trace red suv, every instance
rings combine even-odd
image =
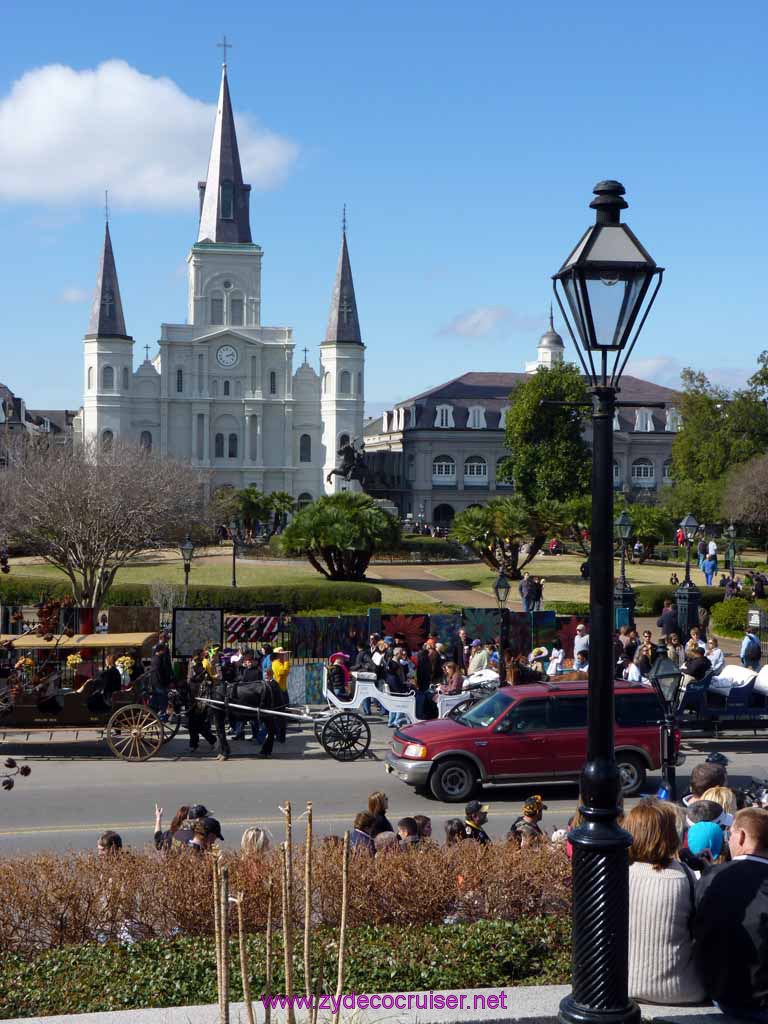
[[[404,726],[395,733],[387,757],[387,771],[396,774],[404,783],[430,792],[441,801],[466,803],[479,783],[502,783],[572,780],[577,782],[586,757],[587,685],[581,682],[521,685],[502,688],[454,719],[446,718]],[[615,745],[624,796],[636,795],[643,787],[647,771],[660,768],[660,738],[661,706],[653,690],[648,685],[615,683],[616,722]]]

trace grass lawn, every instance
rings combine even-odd
[[[589,584],[581,579],[579,569],[584,557],[574,555],[550,556],[539,555],[525,569],[545,578],[544,601],[589,601]],[[461,581],[475,589],[491,594],[496,574],[480,563],[467,565],[439,565],[431,567],[430,571],[444,579]],[[667,585],[674,567],[681,579],[683,574],[680,568],[675,566],[627,563],[627,578],[632,585]],[[516,608],[521,604],[517,590],[517,586],[514,582],[509,605]],[[703,575],[693,566],[692,575],[697,585],[703,586]],[[617,576],[619,571],[618,559],[614,564]]]
[[[325,579],[306,562],[290,560],[276,560],[264,561],[238,558],[236,569],[238,586],[275,585],[289,585],[303,583],[322,584]],[[117,573],[116,583],[152,583],[160,581],[183,586],[184,580],[183,562],[180,555],[173,551],[154,551],[139,557]],[[193,558],[189,582],[207,585],[230,586],[232,571],[231,548],[216,549],[212,548]],[[11,558],[12,572],[20,576],[53,579],[60,579],[64,577],[57,569],[38,558]],[[382,592],[382,602],[389,604],[420,603],[429,604],[434,603],[430,597],[407,588],[371,580]]]

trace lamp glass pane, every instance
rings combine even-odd
[[[582,345],[586,348],[590,348],[589,333],[577,280],[573,273],[568,274],[560,280]]]
[[[680,676],[679,674],[672,678],[668,677],[659,678],[658,682],[665,699],[669,704],[675,701],[677,692],[680,682]]]
[[[629,270],[588,265],[584,268],[585,284],[594,328],[596,345],[600,348],[620,348],[627,342],[627,334],[642,299],[647,274],[645,270]]]

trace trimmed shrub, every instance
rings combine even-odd
[[[396,927],[361,926],[347,933],[345,992],[414,992],[443,989],[498,988],[510,985],[566,984],[570,975],[570,922],[566,915],[530,917],[513,922],[485,921],[472,924]],[[147,1007],[192,1005],[217,1002],[215,957],[212,938],[197,938],[149,941],[131,945],[86,945],[53,950],[29,961],[9,954],[0,969],[0,1014],[5,1017],[101,1012]],[[335,986],[338,932],[322,931],[313,936],[311,960],[315,973],[321,966],[327,992]],[[266,989],[264,935],[249,935],[248,946],[252,996],[257,1000]],[[274,935],[272,993],[283,994],[285,987],[281,934]],[[231,946],[230,996],[234,1002],[243,999],[236,941]],[[299,954],[294,961],[294,992],[304,992],[303,960]]]
[[[768,600],[749,601],[745,598],[735,597],[728,600],[724,600],[714,605],[712,609],[712,626],[715,631],[731,637],[742,637],[746,628],[748,611],[749,607],[758,607],[768,612]]]
[[[675,601],[675,587],[669,585],[663,586],[647,585],[635,587],[636,603],[636,615],[645,616],[659,615],[663,607],[664,599]],[[719,588],[701,588],[701,605],[709,609],[715,604],[723,599],[723,591]]]
[[[561,615],[589,615],[590,611],[590,606],[588,602],[566,601],[545,601],[543,605],[543,610],[551,610]]]
[[[321,581],[287,585],[238,587],[190,586],[188,606],[221,608],[227,611],[244,613],[257,610],[266,605],[279,605],[287,612],[295,612],[298,608],[310,610],[319,607],[347,605],[368,606],[378,604],[382,597],[380,589],[372,584],[353,582]],[[23,577],[13,573],[0,579],[0,604],[37,604],[42,598],[63,597],[71,594],[68,582],[62,581]],[[152,604],[151,584],[114,584],[107,593],[104,605],[147,606]]]

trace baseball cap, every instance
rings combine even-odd
[[[210,816],[206,816],[201,819],[201,824],[207,834],[212,834],[221,841],[223,842],[224,838],[221,832],[221,827],[219,821],[215,818]]]
[[[535,795],[526,799],[523,805],[523,813],[538,813],[543,810],[548,809],[547,805],[544,804],[540,795]]]
[[[490,805],[482,803],[476,800],[474,800],[467,803],[465,810],[466,817],[470,817],[475,814],[480,813],[488,813]]]
[[[478,646],[476,647],[482,646],[481,642],[479,639],[476,639],[472,640],[471,645],[473,647]]]
[[[697,856],[705,850],[710,850],[713,859],[718,857],[721,851],[723,843],[723,831],[714,821],[700,821],[693,825],[688,831],[688,847],[691,853]]]
[[[209,813],[208,809],[202,804],[191,805],[188,814],[188,819],[193,820],[207,817]]]
[[[699,823],[713,823],[723,827],[729,827],[733,822],[733,815],[726,812],[718,802],[710,800],[697,800],[688,805],[686,809],[687,824],[691,827]]]

